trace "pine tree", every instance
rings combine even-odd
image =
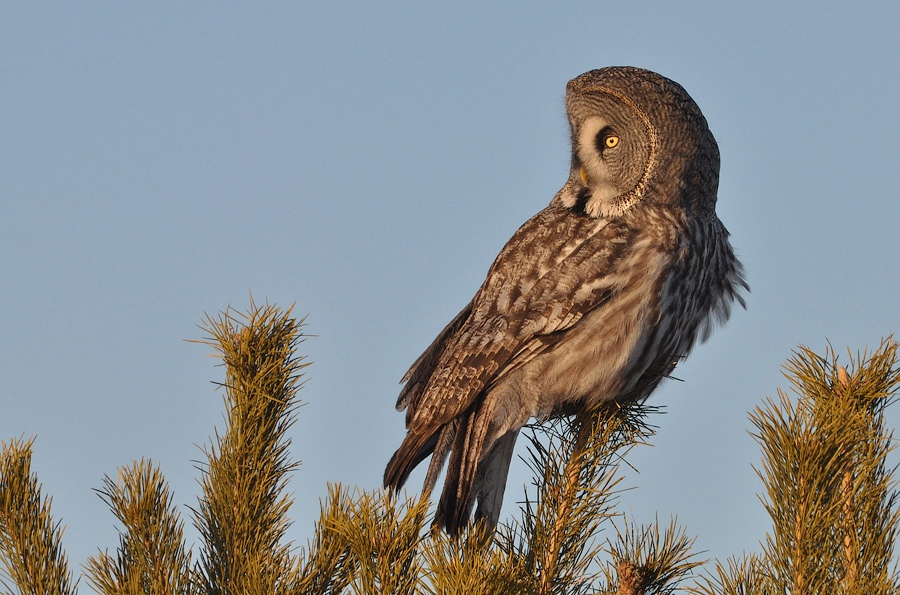
[[[292,502],[285,485],[298,463],[291,458],[289,431],[296,418],[306,361],[296,351],[304,339],[302,320],[274,306],[252,304],[247,312],[228,310],[203,322],[207,340],[224,366],[225,427],[207,445],[201,471],[201,496],[189,516],[202,537],[195,553],[184,541],[182,518],[160,469],[148,460],[137,461],[105,479],[98,493],[121,524],[117,551],[100,553],[86,561],[83,575],[97,593],[372,595],[589,594],[643,595],[672,593],[680,589],[709,594],[790,593],[880,594],[900,591],[897,568],[890,569],[898,523],[897,492],[885,458],[894,446],[883,417],[898,384],[897,345],[889,338],[874,354],[851,358],[849,370],[840,366],[830,348],[822,358],[803,347],[786,367],[798,399],[795,403],[783,392],[750,414],[764,457],[759,473],[767,490],[763,501],[774,523],[760,554],[718,562],[690,588],[684,582],[701,563],[692,551],[693,539],[674,522],[639,527],[617,511],[622,464],[630,449],[652,439],[655,408],[639,403],[621,407],[614,404],[528,427],[528,460],[534,477],[517,514],[493,531],[473,524],[457,539],[430,525],[428,497],[407,498],[385,491],[364,492],[331,485],[309,544],[294,551],[284,540]],[[51,516],[51,501],[30,469],[32,440],[15,439],[0,446],[0,562],[8,593],[75,594],[76,584],[60,542],[62,527]]]
[[[52,520],[50,497],[42,497],[40,485],[36,476],[30,469],[33,440],[12,439],[9,443],[0,442],[0,557],[5,575],[21,592],[39,595],[70,595],[76,592],[66,555],[61,546],[62,528]],[[12,591],[10,584],[4,580],[4,587]]]
[[[765,486],[764,505],[773,522],[760,554],[716,564],[714,573],[703,580],[695,592],[707,594],[785,594],[884,595],[900,593],[900,574],[892,561],[898,530],[898,494],[892,468],[887,467],[887,456],[895,447],[892,433],[886,426],[884,411],[893,402],[900,381],[895,340],[888,338],[871,354],[849,355],[849,369],[842,366],[830,345],[823,357],[802,346],[785,366],[785,374],[797,398],[794,402],[786,392],[779,390],[777,400],[771,398],[750,414],[756,431],[752,434],[763,450],[763,463],[757,471]]]

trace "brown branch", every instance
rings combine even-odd
[[[793,579],[794,583],[792,593],[802,594],[806,594],[806,578],[803,573],[802,568],[803,554],[802,550],[805,542],[805,515],[806,504],[805,500],[801,499],[795,516],[794,539],[794,565],[795,573]],[[800,478],[800,495],[805,494],[804,479]]]
[[[617,566],[618,584],[616,595],[644,595],[644,587],[643,583],[645,578],[643,570],[628,560],[620,560]]]
[[[840,487],[842,500],[843,518],[843,550],[845,561],[845,569],[843,581],[847,592],[855,592],[854,588],[859,579],[859,568],[856,554],[857,550],[854,543],[856,535],[853,481],[854,477],[852,450],[846,454],[847,458]],[[838,393],[845,398],[851,398],[850,385],[850,380],[847,370],[842,366],[838,366],[838,386],[835,387]]]
[[[559,551],[573,507],[579,479],[584,462],[584,450],[593,428],[593,419],[589,413],[579,412],[577,418],[579,425],[579,431],[571,457],[567,464],[566,481],[561,499],[557,510],[556,523],[552,530],[550,542],[545,555],[540,580],[539,593],[543,595],[551,593],[553,579],[559,559]]]

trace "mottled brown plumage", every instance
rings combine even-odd
[[[475,500],[480,504],[475,517],[497,522],[512,451],[519,429],[530,420],[610,400],[625,402],[646,398],[699,338],[706,339],[714,323],[726,320],[732,301],[744,303],[740,293],[747,287],[723,226],[715,214],[719,166],[718,147],[698,107],[679,85],[653,72],[620,66],[591,71],[568,83],[566,103],[572,134],[572,161],[568,180],[549,206],[524,224],[501,251],[471,303],[458,314],[407,372],[396,407],[406,410],[407,436],[385,470],[385,486],[399,489],[415,466],[432,455],[424,490],[431,490],[448,455],[449,462],[436,520],[455,535],[467,521]]]

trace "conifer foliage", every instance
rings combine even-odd
[[[900,576],[892,562],[898,527],[898,497],[887,456],[894,446],[883,415],[900,382],[896,343],[888,338],[874,353],[858,355],[844,369],[830,348],[822,357],[803,347],[785,367],[797,399],[780,392],[750,414],[764,458],[758,472],[766,489],[762,501],[773,521],[760,553],[710,564],[705,572],[692,550],[694,539],[674,522],[639,526],[617,511],[621,465],[630,449],[646,442],[654,435],[649,420],[656,410],[641,403],[609,406],[529,426],[527,460],[534,478],[517,512],[493,531],[473,524],[457,539],[431,525],[429,496],[410,498],[379,490],[367,492],[330,485],[312,536],[305,547],[295,548],[285,540],[292,500],[285,487],[299,464],[291,458],[289,432],[295,420],[306,361],[297,351],[304,338],[302,320],[274,306],[252,302],[247,312],[228,310],[203,322],[207,340],[224,366],[225,427],[204,448],[205,460],[199,465],[201,494],[188,513],[201,538],[194,551],[184,540],[182,517],[160,469],[149,460],[137,461],[104,478],[97,492],[121,524],[116,552],[100,551],[83,565],[84,581],[98,593],[205,595],[257,594],[362,595],[600,594],[643,595],[690,591],[706,594],[794,593],[880,594],[900,592]],[[33,440],[14,439],[0,444],[0,583],[8,593],[75,594],[78,586],[61,545],[62,526],[51,516],[51,503],[30,467]]]
[[[42,496],[41,487],[36,476],[30,469],[33,439],[28,440],[15,439],[0,443],[0,521],[0,558],[5,576],[0,575],[0,580],[8,590],[15,586],[24,593],[33,593],[37,595],[63,594],[67,595],[75,593],[75,584],[69,571],[67,558],[61,546],[62,529],[51,517],[51,498]]]
[[[761,500],[773,522],[760,554],[715,564],[715,570],[703,580],[696,592],[707,594],[786,594],[883,595],[900,593],[900,575],[892,559],[898,532],[898,490],[887,456],[895,447],[892,431],[885,425],[885,409],[894,401],[900,379],[897,356],[898,344],[889,337],[872,353],[850,354],[848,368],[839,364],[837,356],[830,345],[823,357],[802,346],[785,365],[785,374],[797,399],[780,390],[777,399],[770,399],[750,413],[755,438],[763,452],[762,466],[756,470],[766,488]]]

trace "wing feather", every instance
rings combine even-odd
[[[456,333],[468,317],[472,310],[472,302],[469,302],[439,334],[412,365],[402,378],[401,383],[406,383],[399,394],[396,406],[397,410],[402,410],[408,407],[413,410],[418,399],[424,389],[428,379],[432,374],[450,337]]]
[[[520,358],[525,362],[552,342],[540,338],[567,330],[614,293],[618,280],[611,272],[636,239],[637,231],[622,221],[601,220],[579,215],[560,205],[552,204],[523,225],[510,240],[492,265],[485,282],[472,301],[470,312],[444,344],[425,386],[418,389],[416,406],[409,411],[408,424],[410,431],[429,434],[468,408],[487,385],[507,370],[511,361]]]

